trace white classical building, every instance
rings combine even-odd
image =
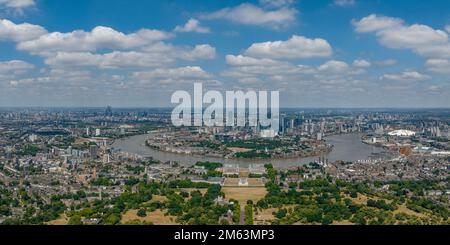
[[[228,175],[239,175],[239,165],[237,164],[225,164],[223,167],[223,175],[227,176]]]
[[[266,173],[266,170],[263,164],[250,164],[248,168],[249,172],[249,173],[253,174],[257,174],[262,175]]]

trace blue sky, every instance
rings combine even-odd
[[[450,107],[450,1],[394,1],[333,0],[183,1],[66,0],[0,0],[0,106],[106,106],[125,107],[170,106],[170,94],[179,89],[192,90],[194,82],[202,82],[206,88],[222,91],[233,89],[280,90],[282,107]]]

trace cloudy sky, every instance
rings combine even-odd
[[[393,0],[387,1],[365,0],[318,0],[194,1],[64,0],[0,0],[0,106],[84,106],[145,107],[170,106],[170,96],[176,89],[193,90],[193,82],[202,81],[206,89],[227,90],[233,89],[280,90],[281,107],[450,107],[450,1]]]

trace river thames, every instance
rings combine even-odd
[[[220,162],[224,164],[239,164],[239,166],[245,167],[253,163],[259,163],[263,164],[268,163],[272,163],[275,167],[282,168],[303,165],[318,160],[319,156],[315,157],[292,158],[284,159],[229,159],[196,155],[190,155],[165,152],[149,148],[144,144],[147,137],[152,136],[149,134],[138,135],[116,140],[112,146],[116,149],[131,153],[140,155],[144,157],[152,157],[163,162],[170,161],[175,161],[183,165],[192,165],[199,161],[211,161]],[[334,146],[332,151],[330,153],[322,155],[332,162],[337,161],[350,161],[367,160],[374,154],[380,153],[384,151],[382,148],[369,145],[362,143],[361,138],[362,134],[343,134],[339,135],[334,135],[325,138],[328,144],[332,144]]]

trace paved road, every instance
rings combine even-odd
[[[239,223],[240,225],[244,225],[245,223],[245,205],[244,207],[242,206],[241,205],[240,212],[240,219]]]

